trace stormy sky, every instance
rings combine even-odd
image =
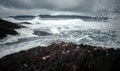
[[[0,18],[1,16],[16,15],[25,15],[30,14],[28,15],[33,14],[31,15],[36,14],[48,14],[62,12],[66,13],[83,14],[98,15],[106,14],[116,12],[114,13],[119,13],[120,11],[120,0],[0,0]]]

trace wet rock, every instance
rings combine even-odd
[[[22,22],[19,24],[32,24],[29,22]]]
[[[4,57],[0,59],[0,71],[120,71],[120,49],[115,49],[111,48],[107,49],[106,47],[106,49],[99,47],[87,45],[83,45],[83,44],[78,45],[70,43],[63,43],[65,42],[57,44],[55,43],[49,46],[45,47],[38,47],[30,49],[26,51],[22,51],[18,53],[12,54]],[[109,55],[106,55],[107,54]]]
[[[10,22],[0,19],[0,39],[4,38],[5,37],[9,34],[10,35],[14,35],[19,34],[14,30],[17,29],[23,27],[14,23]]]
[[[15,23],[10,22],[0,19],[0,29],[2,27],[3,28],[16,29],[23,27]]]
[[[12,35],[17,35],[18,34],[15,30],[7,28],[2,28],[4,27],[0,28],[0,39],[1,39],[7,36],[7,34]]]
[[[43,31],[34,31],[33,35],[34,34],[40,36],[45,36],[52,35],[50,33]]]

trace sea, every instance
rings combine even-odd
[[[81,44],[86,44],[99,47],[112,48],[120,48],[120,28],[119,30],[120,24],[119,26],[120,22],[119,19],[120,17],[117,15],[110,17],[94,17],[84,16],[64,15],[57,15],[59,16],[53,15],[39,15],[35,16],[15,16],[5,17],[1,19],[16,23],[19,25],[25,26],[24,28],[16,29],[14,30],[16,31],[20,34],[16,35],[6,35],[8,36],[0,40],[0,58],[9,54],[10,54],[22,51],[22,50],[26,50],[39,46],[48,46],[53,43],[68,42],[68,43]]]

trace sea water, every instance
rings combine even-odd
[[[26,27],[26,28],[15,29],[19,34],[15,36],[9,35],[5,38],[0,40],[0,57],[2,57],[9,54],[32,48],[39,46],[46,46],[50,45],[50,44],[55,42],[56,43],[60,41],[63,42],[61,41],[67,42],[71,42],[77,44],[82,44],[80,43],[96,46],[100,46],[110,48],[119,48],[120,46],[120,37],[119,33],[120,33],[119,29],[115,29],[119,27],[118,26],[114,26],[117,24],[112,24],[116,22],[106,21],[86,21],[82,19],[47,19],[43,19],[37,16],[35,18],[28,20],[30,19],[26,20],[19,19],[21,20],[17,20],[14,18],[5,18],[3,19],[9,21],[14,22],[20,24]],[[32,23],[30,24],[20,23],[22,22],[27,22]],[[44,35],[40,33],[46,33],[49,35]],[[34,32],[37,31],[37,32],[35,35]]]

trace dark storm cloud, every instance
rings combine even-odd
[[[120,0],[0,0],[0,4],[7,7],[18,8],[26,9],[39,8],[45,8],[59,10],[70,10],[74,9],[79,10],[89,10],[93,8],[98,5],[105,6],[103,7],[107,7],[110,6],[108,7],[115,6],[118,2],[118,6],[120,2],[118,1]]]
[[[91,12],[89,13],[97,12],[95,13],[100,12],[111,12],[115,11],[116,12],[120,12],[120,0],[0,0],[0,6],[3,7],[10,9],[10,8],[19,9],[29,10],[36,9],[45,9],[57,11],[68,11],[72,12],[70,11],[74,12],[72,11],[77,12]],[[0,14],[2,12],[1,10]]]

